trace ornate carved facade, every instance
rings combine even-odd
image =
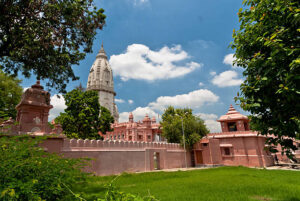
[[[114,98],[116,94],[114,90],[114,88],[113,73],[111,68],[107,59],[107,56],[103,48],[103,43],[101,47],[101,48],[98,54],[97,53],[96,59],[93,64],[90,70],[90,72],[88,78],[87,86],[87,90],[94,90],[98,92],[99,98],[99,104],[109,110],[116,121],[118,121],[119,117],[118,111],[117,107],[115,103],[115,98]]]
[[[107,140],[132,141],[155,142],[159,142],[164,141],[164,139],[161,135],[161,131],[160,124],[156,122],[155,116],[150,119],[148,115],[145,116],[142,122],[134,122],[134,118],[132,113],[130,113],[128,122],[116,123],[112,124],[113,131],[111,132],[107,132],[105,136],[104,134],[104,139]]]

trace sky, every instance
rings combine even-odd
[[[171,105],[177,108],[192,108],[194,114],[201,117],[211,132],[220,132],[220,125],[216,121],[221,115],[225,114],[232,103],[239,112],[244,113],[235,102],[234,98],[239,90],[239,86],[244,80],[242,68],[232,64],[234,51],[229,46],[232,41],[232,32],[239,27],[237,11],[242,5],[241,1],[235,0],[220,0],[214,1],[194,0],[95,0],[97,7],[104,9],[107,17],[105,27],[97,33],[93,46],[93,53],[87,54],[86,58],[73,68],[76,75],[80,76],[80,80],[68,83],[67,92],[81,84],[86,87],[89,71],[103,42],[114,76],[114,87],[117,94],[115,98],[120,116],[120,122],[127,121],[129,113],[133,112],[135,120],[142,120],[145,115],[154,116],[159,119],[167,106]],[[65,107],[63,98],[58,98],[52,88],[51,103],[54,107],[50,112],[49,120],[59,115]],[[35,83],[34,77],[27,79],[23,78],[22,85],[25,89]]]

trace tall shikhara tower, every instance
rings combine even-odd
[[[113,75],[112,70],[107,59],[107,56],[103,48],[103,43],[99,52],[96,57],[96,59],[93,64],[90,70],[88,78],[87,86],[87,90],[93,90],[98,91],[100,105],[110,110],[112,116],[114,117],[115,121],[118,121],[119,116],[116,104],[115,103],[115,98],[114,98],[116,94],[114,90],[114,86]]]

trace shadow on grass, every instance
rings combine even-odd
[[[253,197],[249,197],[255,200],[262,201],[300,201],[300,199],[295,197],[286,198],[282,199],[274,199],[269,197],[261,196],[251,196]]]
[[[300,198],[292,197],[292,198],[285,199],[282,201],[300,201]]]

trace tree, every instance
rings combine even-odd
[[[38,79],[47,79],[47,86],[54,87],[61,92],[66,92],[65,88],[70,79],[74,80],[79,79],[75,75],[71,67],[73,65],[78,65],[80,60],[84,59],[86,54],[92,51],[92,46],[96,31],[104,26],[105,22],[104,9],[97,9],[92,0],[71,0],[55,1],[41,0],[37,1],[19,0],[21,1],[12,0],[10,1],[0,1],[0,69],[2,69],[7,73],[16,75],[21,71],[25,77],[30,77],[31,73],[35,74]]]
[[[88,139],[100,139],[99,131],[104,134],[108,131],[111,131],[111,125],[114,121],[114,119],[111,115],[109,110],[101,106],[101,112],[99,116],[100,106],[98,100],[98,96],[97,92],[93,91],[82,91],[78,89],[74,89],[66,94],[64,96],[67,108],[66,107],[65,112],[60,114],[60,116],[55,119],[55,123],[59,123],[62,125],[63,131],[69,138]]]
[[[12,76],[10,76],[4,73],[0,69],[0,119],[7,120],[9,117],[16,118],[16,114],[17,112],[15,108],[18,103],[20,102],[22,93],[23,90],[21,86],[20,87],[21,80],[18,79]]]
[[[204,126],[204,121],[200,118],[193,115],[191,109],[183,108],[185,109],[175,109],[174,107],[170,106],[165,110],[165,111],[163,115],[162,116],[162,123],[161,121],[162,129],[162,135],[171,143],[179,143],[183,144],[182,122],[183,124],[185,137],[185,141],[187,148],[191,149],[196,142],[197,142],[204,136],[209,132],[205,125]]]
[[[290,148],[295,149],[292,140],[300,131],[300,61],[300,46],[299,48],[300,40],[299,30],[300,22],[300,11],[299,6],[300,2],[295,0],[280,0],[272,1],[266,0],[262,1],[250,0],[244,0],[245,11],[241,8],[239,11],[240,30],[233,32],[234,42],[230,45],[235,50],[236,64],[244,68],[243,74],[246,78],[240,88],[241,92],[236,99],[244,110],[249,111],[252,115],[250,116],[252,128],[264,135],[270,134],[276,136],[273,138],[269,138],[267,142],[274,145],[280,144],[288,156],[291,156]]]

